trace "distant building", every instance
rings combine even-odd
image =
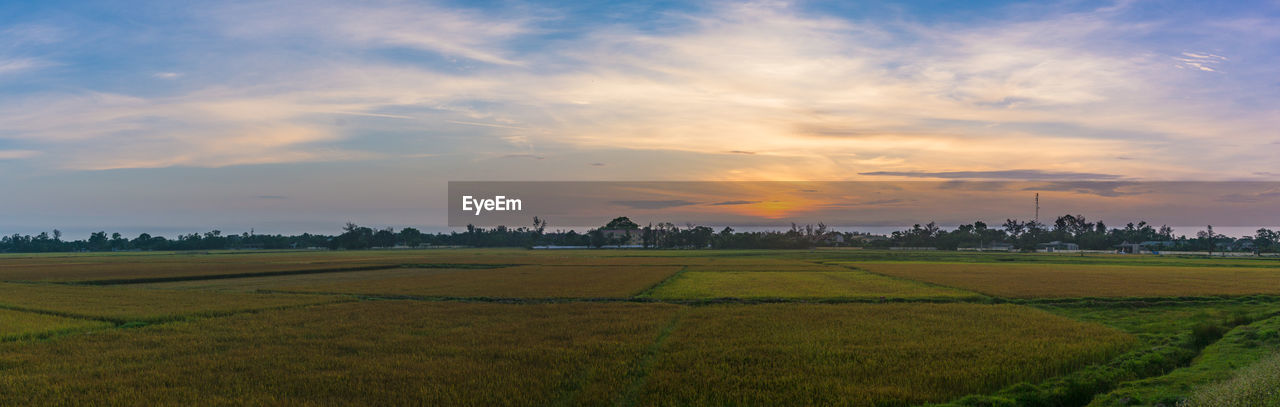
[[[977,247],[961,247],[956,250],[964,251],[1012,251],[1014,247],[1010,244],[1006,243],[997,242],[995,243],[990,243]]]
[[[1127,254],[1139,254],[1143,253],[1144,249],[1142,243],[1130,243],[1126,241],[1126,242],[1116,246],[1117,252]]]
[[[1068,251],[1076,251],[1080,250],[1078,244],[1075,243],[1056,241],[1038,244],[1037,249],[1047,252]]]
[[[621,245],[625,246],[643,244],[643,232],[638,229],[601,229],[602,236],[608,241],[610,246],[617,245]]]

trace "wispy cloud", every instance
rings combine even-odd
[[[542,160],[546,157],[542,156],[533,154],[521,153],[516,154],[507,154],[502,156],[502,158],[530,159],[538,160]]]
[[[35,69],[49,65],[49,63],[33,58],[14,58],[6,59],[0,56],[0,75],[10,74]]]
[[[1219,65],[1229,60],[1225,57],[1208,53],[1200,53],[1184,52],[1175,58],[1179,63],[1178,68],[1189,68],[1201,71],[1210,72],[1218,72]]]
[[[860,173],[860,175],[875,176],[887,176],[917,178],[964,179],[992,179],[1015,180],[1107,180],[1121,178],[1120,176],[1111,174],[1072,172],[1054,172],[1038,170],[1000,170],[996,171],[946,171],[942,172],[912,171],[903,172],[895,171],[880,171]]]
[[[34,157],[41,154],[39,151],[29,150],[0,150],[0,160],[11,159],[21,159]]]
[[[624,201],[610,201],[611,204],[633,209],[662,209],[686,206],[695,205],[699,203],[683,200],[626,200]]]
[[[531,31],[530,22],[525,20],[498,20],[478,11],[470,11],[427,4],[384,1],[355,3],[322,1],[315,2],[266,1],[234,5],[217,10],[216,14],[234,35],[253,40],[282,36],[320,37],[329,42],[345,43],[357,46],[397,46],[418,49],[488,63],[504,65],[522,65],[523,62],[512,58],[500,44],[505,40],[516,38]]]
[[[1137,195],[1141,195],[1149,192],[1139,187],[1143,185],[1135,182],[1115,182],[1109,181],[1105,182],[1089,181],[1058,181],[1022,188],[1026,191],[1066,191],[1090,195],[1095,195],[1105,197],[1115,197]]]

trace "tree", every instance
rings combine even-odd
[[[417,228],[406,227],[401,230],[396,239],[402,244],[409,247],[416,247],[423,243],[423,235]]]
[[[1263,251],[1271,251],[1277,243],[1280,243],[1280,233],[1264,228],[1258,229],[1254,237],[1255,250],[1255,254],[1259,254]]]
[[[1212,226],[1209,224],[1205,230],[1197,232],[1197,238],[1203,242],[1206,242],[1206,246],[1211,257],[1216,245],[1216,241],[1222,236],[1215,233]]]
[[[635,230],[640,229],[639,225],[634,222],[627,217],[624,216],[615,218],[608,223],[604,228],[610,230]]]
[[[370,245],[373,247],[394,247],[398,236],[390,227],[380,230],[373,234],[370,241]]]
[[[104,250],[108,248],[109,242],[105,231],[92,232],[88,241],[88,245],[90,250]]]

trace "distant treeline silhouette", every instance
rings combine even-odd
[[[1260,228],[1254,236],[1232,238],[1213,232],[1210,226],[1191,237],[1176,236],[1168,226],[1154,227],[1145,222],[1129,223],[1122,228],[1109,228],[1102,222],[1089,222],[1081,215],[1063,215],[1050,224],[1033,221],[1008,220],[997,228],[978,221],[946,231],[933,223],[919,225],[884,236],[831,230],[824,224],[800,226],[793,224],[789,230],[738,232],[729,227],[716,231],[709,226],[687,225],[682,227],[669,223],[652,224],[642,227],[626,217],[618,217],[602,227],[579,233],[573,230],[547,231],[547,221],[536,217],[532,227],[467,227],[465,232],[424,233],[415,228],[377,229],[347,223],[338,235],[304,234],[297,235],[225,234],[220,231],[180,235],[173,239],[143,233],[132,239],[117,233],[95,232],[85,240],[63,240],[61,232],[0,236],[0,252],[151,251],[250,249],[302,249],[306,248],[349,249],[458,246],[473,247],[596,247],[755,249],[798,249],[835,246],[876,248],[995,249],[1031,250],[1050,247],[1059,250],[1115,250],[1126,244],[1150,250],[1236,251],[1273,252],[1280,248],[1280,233]]]

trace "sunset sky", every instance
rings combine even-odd
[[[335,232],[346,220],[374,226],[445,227],[447,181],[593,180],[597,181],[736,180],[1277,180],[1280,163],[1280,1],[1201,2],[1197,1],[733,2],[373,2],[317,1],[119,2],[43,1],[0,4],[0,233],[34,233],[59,227],[75,238],[98,229],[169,234],[219,229],[233,233]]]

